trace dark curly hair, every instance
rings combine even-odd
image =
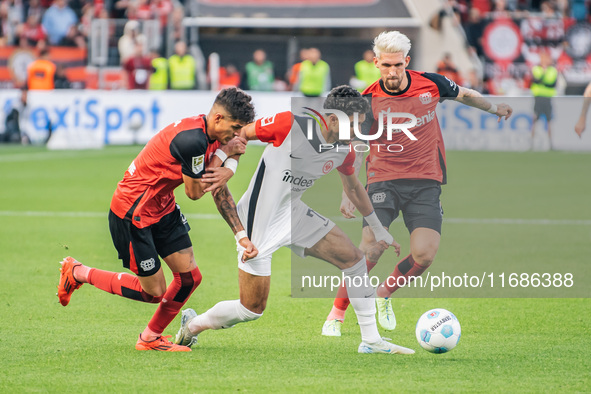
[[[368,101],[355,89],[347,85],[342,85],[332,89],[327,96],[323,106],[326,110],[334,109],[339,110],[345,113],[349,116],[353,115],[356,112],[361,114],[363,113],[367,113],[370,109]]]
[[[234,120],[246,123],[250,123],[254,121],[255,115],[254,107],[252,103],[252,97],[240,89],[233,87],[230,88],[222,89],[216,97],[214,104],[222,106],[229,114],[232,118]]]

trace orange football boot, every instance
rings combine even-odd
[[[78,262],[73,258],[68,256],[61,262],[62,266],[60,269],[60,279],[58,287],[58,291],[57,295],[60,303],[64,306],[68,305],[70,301],[71,296],[74,291],[83,285],[75,279],[73,275],[73,268],[82,264]]]
[[[181,352],[187,352],[191,351],[190,347],[174,344],[167,339],[172,337],[172,334],[167,336],[161,336],[154,340],[150,341],[144,341],[140,336],[135,346],[136,350],[154,350],[158,351]]]

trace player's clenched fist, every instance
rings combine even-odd
[[[248,237],[244,237],[239,240],[239,244],[246,249],[244,250],[243,255],[243,261],[246,261],[255,257],[259,254],[257,249]]]

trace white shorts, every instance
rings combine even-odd
[[[289,247],[294,253],[301,257],[305,257],[305,249],[310,248],[316,244],[330,232],[335,225],[331,220],[322,216],[311,209],[305,204],[299,200],[292,202],[292,208],[291,225],[285,226],[281,226],[284,230],[279,242],[273,241],[272,245],[267,244],[263,241],[259,246],[254,242],[260,253],[254,258],[245,262],[242,260],[244,249],[241,245],[237,244],[238,258],[238,265],[239,269],[256,276],[270,276],[272,255],[276,250],[283,246]],[[277,239],[277,233],[268,236],[268,239]],[[259,231],[256,238],[265,240],[267,237],[262,237]],[[272,225],[267,228],[277,228]]]

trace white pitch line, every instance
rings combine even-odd
[[[591,220],[570,220],[566,219],[562,220],[550,219],[529,219],[507,218],[444,218],[444,223],[455,224],[493,224],[526,225],[578,225],[587,226],[591,225]],[[0,211],[0,216],[41,217],[54,217],[107,218],[107,212],[76,211]],[[187,218],[199,220],[214,220],[223,218],[218,214],[190,213],[185,215]],[[330,217],[334,221],[342,222],[350,220],[340,217]]]

